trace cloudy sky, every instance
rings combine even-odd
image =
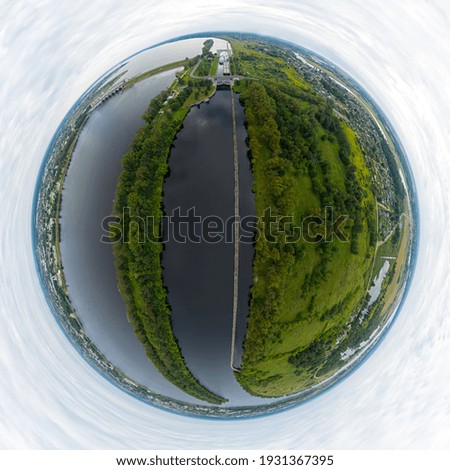
[[[450,5],[447,0],[392,0],[388,2],[349,0],[230,0],[213,4],[205,0],[130,0],[126,2],[119,0],[0,0],[0,201],[2,212],[0,233],[0,448],[146,448],[150,449],[229,448],[445,448],[450,446],[450,276],[449,227],[450,69]],[[362,367],[336,387],[311,402],[280,414],[252,420],[225,422],[187,418],[152,408],[130,397],[103,379],[78,355],[56,325],[40,289],[31,251],[31,215],[33,194],[37,173],[47,146],[58,124],[81,93],[99,76],[126,56],[157,42],[186,33],[216,30],[245,31],[277,36],[308,47],[340,65],[374,97],[394,125],[407,152],[417,184],[421,215],[420,247],[416,273],[405,305],[386,339]]]

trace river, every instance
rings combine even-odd
[[[128,322],[123,301],[117,287],[112,246],[99,242],[103,234],[102,219],[111,215],[114,196],[121,168],[121,158],[128,148],[138,128],[143,125],[142,115],[146,109],[151,98],[174,81],[176,71],[169,71],[157,75],[135,85],[124,93],[116,95],[96,109],[81,132],[67,175],[62,195],[61,218],[61,256],[71,301],[88,336],[109,361],[134,380],[156,392],[194,403],[200,403],[165,380],[148,359],[143,348],[135,336],[132,327]]]
[[[191,213],[190,230],[192,234],[186,242],[166,227],[166,240],[162,263],[164,270],[164,283],[168,290],[168,298],[172,311],[173,327],[187,365],[202,384],[216,393],[232,400],[233,404],[247,404],[254,399],[243,391],[235,379],[230,364],[231,343],[232,339],[234,250],[231,230],[223,230],[234,217],[234,180],[232,119],[230,90],[218,90],[209,103],[191,109],[176,139],[169,160],[170,173],[164,184],[164,209],[167,217],[179,209],[181,215],[187,215],[189,210],[195,208],[198,228],[194,234],[194,219]],[[239,162],[240,204],[240,217],[255,216],[254,196],[252,192],[253,178],[247,153],[243,108],[239,102],[237,96],[233,94],[235,102],[237,138]],[[242,353],[242,344],[247,322],[249,293],[252,279],[253,244],[240,242],[239,251],[239,289],[235,364],[239,366]],[[217,232],[213,234],[200,224],[208,216]],[[179,234],[186,235],[189,231],[186,221],[184,233],[180,226]]]
[[[111,214],[115,191],[121,168],[121,160],[138,128],[143,124],[141,117],[152,97],[175,80],[175,71],[167,71],[137,84],[122,94],[115,95],[94,111],[81,133],[66,177],[62,195],[61,218],[61,256],[71,301],[87,335],[109,361],[135,381],[158,393],[195,404],[201,403],[181,391],[164,379],[147,358],[127,319],[123,301],[118,290],[111,244],[101,243],[103,219]],[[233,243],[218,245],[191,246],[180,263],[180,257],[172,272],[169,265],[165,265],[175,333],[178,338],[189,367],[204,385],[231,398],[227,405],[260,404],[269,401],[249,396],[239,387],[229,366],[231,339],[233,263]],[[177,139],[170,160],[171,174],[165,185],[165,203],[183,165],[176,165],[178,152],[186,149],[183,142],[203,142],[205,154],[192,154],[191,168],[184,162],[189,185],[182,185],[172,195],[194,204],[202,214],[209,213],[225,217],[233,216],[233,171],[230,91],[218,91],[209,104],[191,110]],[[243,110],[235,96],[240,179],[240,215],[254,214],[253,195],[251,191],[252,179],[245,142],[246,133],[243,123]],[[236,366],[240,363],[247,313],[253,249],[251,244],[241,245],[240,254],[238,323],[236,333]],[[193,281],[199,288],[195,296],[189,295]],[[171,250],[166,248],[164,262],[169,263]],[[221,159],[208,161],[207,154]],[[176,281],[176,271],[181,277],[182,281]],[[192,318],[193,311],[200,313],[198,317]],[[196,349],[193,344],[202,345]]]

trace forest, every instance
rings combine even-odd
[[[126,305],[127,315],[136,335],[144,347],[148,357],[162,374],[172,383],[190,395],[213,404],[220,404],[227,401],[208,390],[198,382],[186,365],[179,346],[172,330],[170,307],[167,300],[167,292],[162,280],[161,256],[163,247],[159,240],[159,232],[155,238],[145,225],[145,217],[154,216],[155,227],[159,228],[162,215],[162,186],[168,171],[167,161],[173,141],[191,105],[210,94],[212,89],[211,83],[206,80],[180,80],[170,89],[162,92],[152,100],[144,116],[145,124],[137,133],[129,151],[122,159],[123,168],[117,188],[114,206],[114,214],[121,222],[124,232],[119,237],[117,231],[112,232],[115,259],[119,288]]]
[[[316,382],[315,371],[324,364],[345,324],[364,297],[366,277],[372,261],[376,239],[376,219],[375,198],[371,190],[366,167],[353,132],[334,112],[332,102],[319,95],[279,56],[276,48],[270,49],[251,42],[244,43],[236,41],[233,45],[233,66],[237,73],[259,78],[255,80],[241,80],[235,88],[244,107],[250,157],[254,178],[254,189],[257,215],[260,219],[258,232],[267,235],[256,240],[253,267],[254,284],[251,290],[250,307],[241,371],[234,374],[244,389],[255,395],[270,397],[287,395],[303,389]],[[324,235],[334,222],[324,209],[331,206],[335,218],[345,214],[346,220],[343,230],[346,240],[326,239]],[[291,223],[280,226],[278,235],[264,223],[263,215],[268,207],[279,218],[290,216]],[[316,225],[311,236],[298,240],[294,233],[303,220],[323,220],[322,225]]]

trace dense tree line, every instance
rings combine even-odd
[[[172,329],[171,318],[166,289],[163,284],[161,262],[162,245],[158,239],[152,240],[142,238],[147,232],[145,217],[154,217],[156,227],[159,227],[162,215],[162,192],[163,182],[168,170],[167,161],[172,143],[181,126],[188,109],[186,102],[197,89],[205,95],[206,89],[196,84],[188,84],[175,99],[168,101],[169,91],[164,91],[153,99],[144,115],[145,125],[139,130],[129,151],[122,159],[123,168],[117,189],[114,210],[115,215],[121,219],[124,232],[119,240],[115,240],[114,250],[119,287],[126,304],[127,314],[138,338],[145,348],[147,355],[163,375],[171,382],[185,392],[197,398],[216,404],[226,401],[203,387],[191,373],[185,363]]]
[[[199,65],[196,69],[195,74],[196,76],[203,77],[209,76],[211,72],[211,68],[214,56],[211,51],[214,41],[209,39],[203,43],[202,53]]]
[[[294,87],[288,95],[289,86],[285,84],[281,87],[271,81],[248,83],[241,95],[241,100],[245,107],[245,114],[253,167],[256,174],[262,175],[257,184],[256,199],[257,213],[270,206],[272,215],[281,217],[295,214],[299,203],[295,199],[294,189],[299,174],[317,165],[320,157],[317,138],[317,123],[314,106],[303,109],[297,97],[299,90]],[[252,366],[263,360],[270,353],[270,345],[279,340],[279,332],[274,326],[274,321],[280,317],[286,282],[295,263],[303,258],[302,242],[288,243],[285,237],[275,236],[273,241],[269,237],[274,234],[273,229],[269,234],[268,227],[263,218],[258,229],[266,235],[258,239],[255,249],[254,276],[259,281],[252,287],[250,306],[250,318],[244,347],[243,370],[237,377],[244,387],[251,388],[256,379],[253,375]],[[328,265],[332,257],[333,247],[324,243],[318,248],[321,258],[313,273],[307,275],[305,291],[325,280]],[[281,230],[289,232],[290,227],[285,225]],[[318,102],[317,97],[312,96],[311,101]]]
[[[303,369],[312,372],[319,366],[324,362],[324,355],[326,351],[326,345],[324,341],[320,339],[313,342],[306,348],[299,352],[295,355],[289,357],[288,362],[293,365],[298,369]]]
[[[365,194],[356,176],[357,170],[351,159],[352,147],[339,120],[335,115],[330,102],[312,92],[294,86],[287,80],[260,79],[256,82],[242,81],[241,101],[245,107],[246,124],[254,174],[259,175],[256,192],[257,216],[259,211],[271,206],[272,214],[278,216],[295,215],[298,208],[294,190],[300,176],[305,175],[310,178],[313,191],[317,196],[322,207],[333,206],[336,212],[349,215],[351,219],[351,253],[359,253],[358,237],[365,229],[364,222],[369,211],[361,206]],[[286,283],[295,264],[302,261],[303,254],[302,243],[286,243],[286,239],[278,236],[271,240],[263,218],[259,230],[267,236],[259,238],[256,244],[253,271],[257,281],[252,288],[250,304],[250,319],[244,344],[243,369],[236,377],[244,387],[254,393],[266,384],[268,378],[257,373],[258,364],[270,358],[271,345],[280,341],[280,331],[275,325],[282,312]],[[302,290],[303,295],[316,291],[326,279],[336,248],[333,244],[321,242],[315,246],[320,259],[311,271],[305,274]],[[286,358],[297,370],[296,374],[316,368],[325,361],[329,343],[318,338],[304,350]],[[338,186],[331,174],[330,165],[322,155],[319,134],[328,140],[338,143],[339,155],[345,169],[345,192]],[[344,306],[344,301],[324,314],[323,321],[333,317]],[[313,293],[307,308],[309,315],[313,315],[317,298]],[[282,227],[289,235],[290,225]]]
[[[369,271],[378,237],[374,191],[357,137],[345,119],[335,112],[336,102],[343,101],[346,96],[343,89],[326,80],[314,90],[315,82],[305,83],[303,72],[285,63],[286,56],[280,48],[248,39],[240,39],[232,59],[233,73],[254,79],[241,79],[237,85],[245,111],[248,140],[252,161],[257,215],[269,205],[275,215],[294,215],[297,221],[309,216],[322,216],[320,207],[333,206],[335,215],[349,215],[343,229],[351,244],[344,247],[321,242],[322,227],[317,228],[317,236],[308,241],[315,243],[312,247],[302,243],[285,243],[286,238],[274,236],[268,243],[266,226],[261,222],[259,232],[267,235],[256,240],[253,270],[255,281],[251,291],[249,321],[245,340],[241,374],[235,375],[245,389],[259,396],[279,396],[297,391],[318,381],[318,377],[331,372],[342,365],[341,354],[348,348],[356,348],[369,337],[381,320],[379,316],[383,300],[381,296],[362,320],[356,314],[369,305],[365,295],[365,277]],[[385,154],[397,194],[401,192],[401,178],[390,148],[374,149],[374,155]],[[342,275],[342,288],[332,292],[330,288]],[[391,242],[399,243],[400,231],[396,229]],[[292,227],[287,225],[287,240],[292,236]],[[333,98],[327,99],[321,93],[326,89]],[[333,222],[331,217],[325,221],[326,229]],[[353,109],[349,109],[348,117],[356,115]]]
[[[271,206],[273,216],[291,214],[295,203],[292,192],[293,181],[292,176],[292,162],[281,157],[281,135],[276,122],[276,106],[261,83],[253,82],[241,95],[241,100],[244,104],[253,168],[262,169],[264,181],[260,186],[262,192],[256,195],[257,212]],[[268,224],[260,221],[259,228],[266,236],[260,238],[256,244],[254,264],[254,277],[259,279],[252,288],[252,295],[250,304],[251,320],[248,325],[246,340],[244,345],[243,372],[236,377],[246,388],[253,379],[247,376],[247,372],[251,367],[268,353],[270,344],[278,339],[279,333],[273,326],[273,321],[282,301],[284,282],[295,261],[295,255],[280,236],[275,242],[271,242]]]
[[[214,44],[214,40],[210,39],[208,39],[203,43],[202,52],[202,56],[206,57],[209,53],[210,54],[211,49]]]

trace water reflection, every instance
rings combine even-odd
[[[229,399],[229,404],[259,403],[268,401],[252,397],[243,391],[235,379],[230,363],[232,332],[233,270],[234,246],[230,237],[226,236],[216,243],[208,243],[203,236],[201,243],[192,238],[185,243],[178,243],[172,236],[166,244],[163,257],[164,283],[168,287],[173,326],[188,367],[202,384],[216,393]],[[164,185],[164,208],[166,214],[171,214],[179,208],[181,214],[187,214],[191,208],[195,208],[195,216],[201,218],[214,216],[224,222],[234,217],[233,135],[232,130],[231,96],[230,90],[218,90],[209,103],[191,109],[176,140],[169,160],[170,174]],[[252,191],[252,174],[247,156],[246,137],[243,109],[235,96],[235,101],[239,162],[240,196],[240,217],[256,214]],[[240,243],[239,306],[238,312],[236,365],[240,362],[248,312],[249,289],[252,282],[253,245]]]

